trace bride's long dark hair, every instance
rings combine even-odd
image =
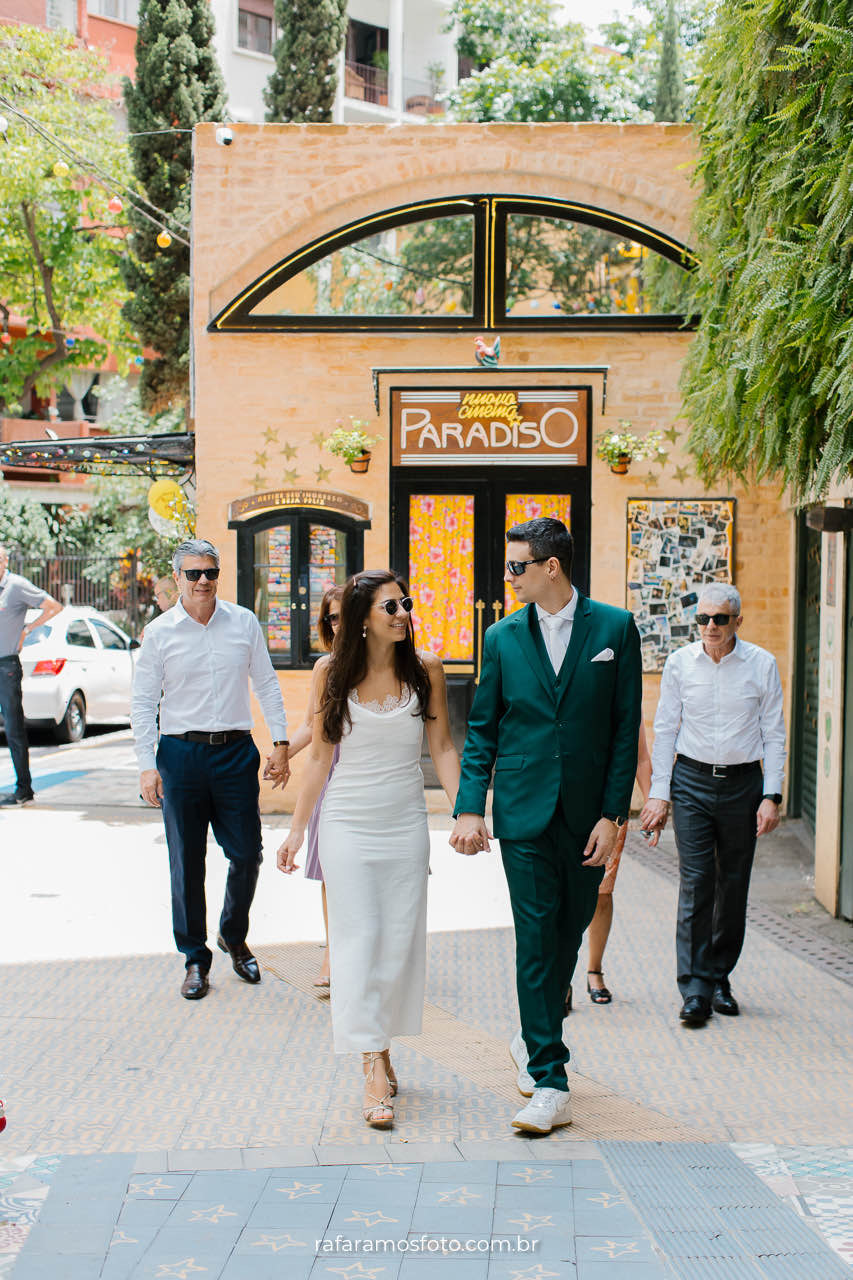
[[[401,576],[390,570],[374,570],[356,574],[346,583],[340,603],[340,620],[327,670],[324,700],[321,708],[324,737],[332,743],[340,742],[345,730],[352,726],[348,698],[354,688],[365,678],[367,671],[367,643],[363,633],[367,616],[379,589],[388,584],[396,584],[404,596],[408,595],[408,586]],[[401,686],[408,686],[416,697],[421,718],[427,721],[431,689],[429,675],[415,648],[413,626],[410,619],[405,638],[394,645],[394,669]]]

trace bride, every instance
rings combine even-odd
[[[421,1033],[426,953],[426,903],[430,845],[420,759],[424,726],[438,779],[453,805],[459,784],[459,759],[451,738],[443,667],[438,657],[416,651],[406,582],[391,570],[358,573],[347,582],[340,604],[340,622],[328,667],[321,673],[309,757],[290,832],[278,852],[277,865],[284,874],[292,874],[310,814],[328,776],[335,745],[340,743],[340,757],[322,805],[319,838],[327,893],[331,947],[331,1007],[335,1052],[361,1052],[365,1079],[362,1118],[374,1128],[389,1128],[394,1120],[392,1100],[399,1086],[390,1061],[391,1037]]]

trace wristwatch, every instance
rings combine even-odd
[[[767,793],[761,798],[768,799],[778,806],[782,803],[783,796],[778,793]]]
[[[272,744],[274,748],[282,746],[290,746],[289,740],[274,740]]]
[[[618,830],[628,821],[627,817],[610,812],[602,812],[602,817],[614,823]]]

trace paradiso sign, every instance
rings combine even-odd
[[[396,466],[512,464],[583,466],[587,465],[590,415],[590,388],[546,387],[457,389],[436,387],[425,390],[391,389],[392,464]]]

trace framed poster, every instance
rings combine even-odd
[[[699,637],[694,617],[703,586],[709,582],[733,582],[735,514],[735,498],[663,499],[630,498],[627,503],[627,606],[634,616],[641,639],[644,672],[660,672],[670,652]]]

